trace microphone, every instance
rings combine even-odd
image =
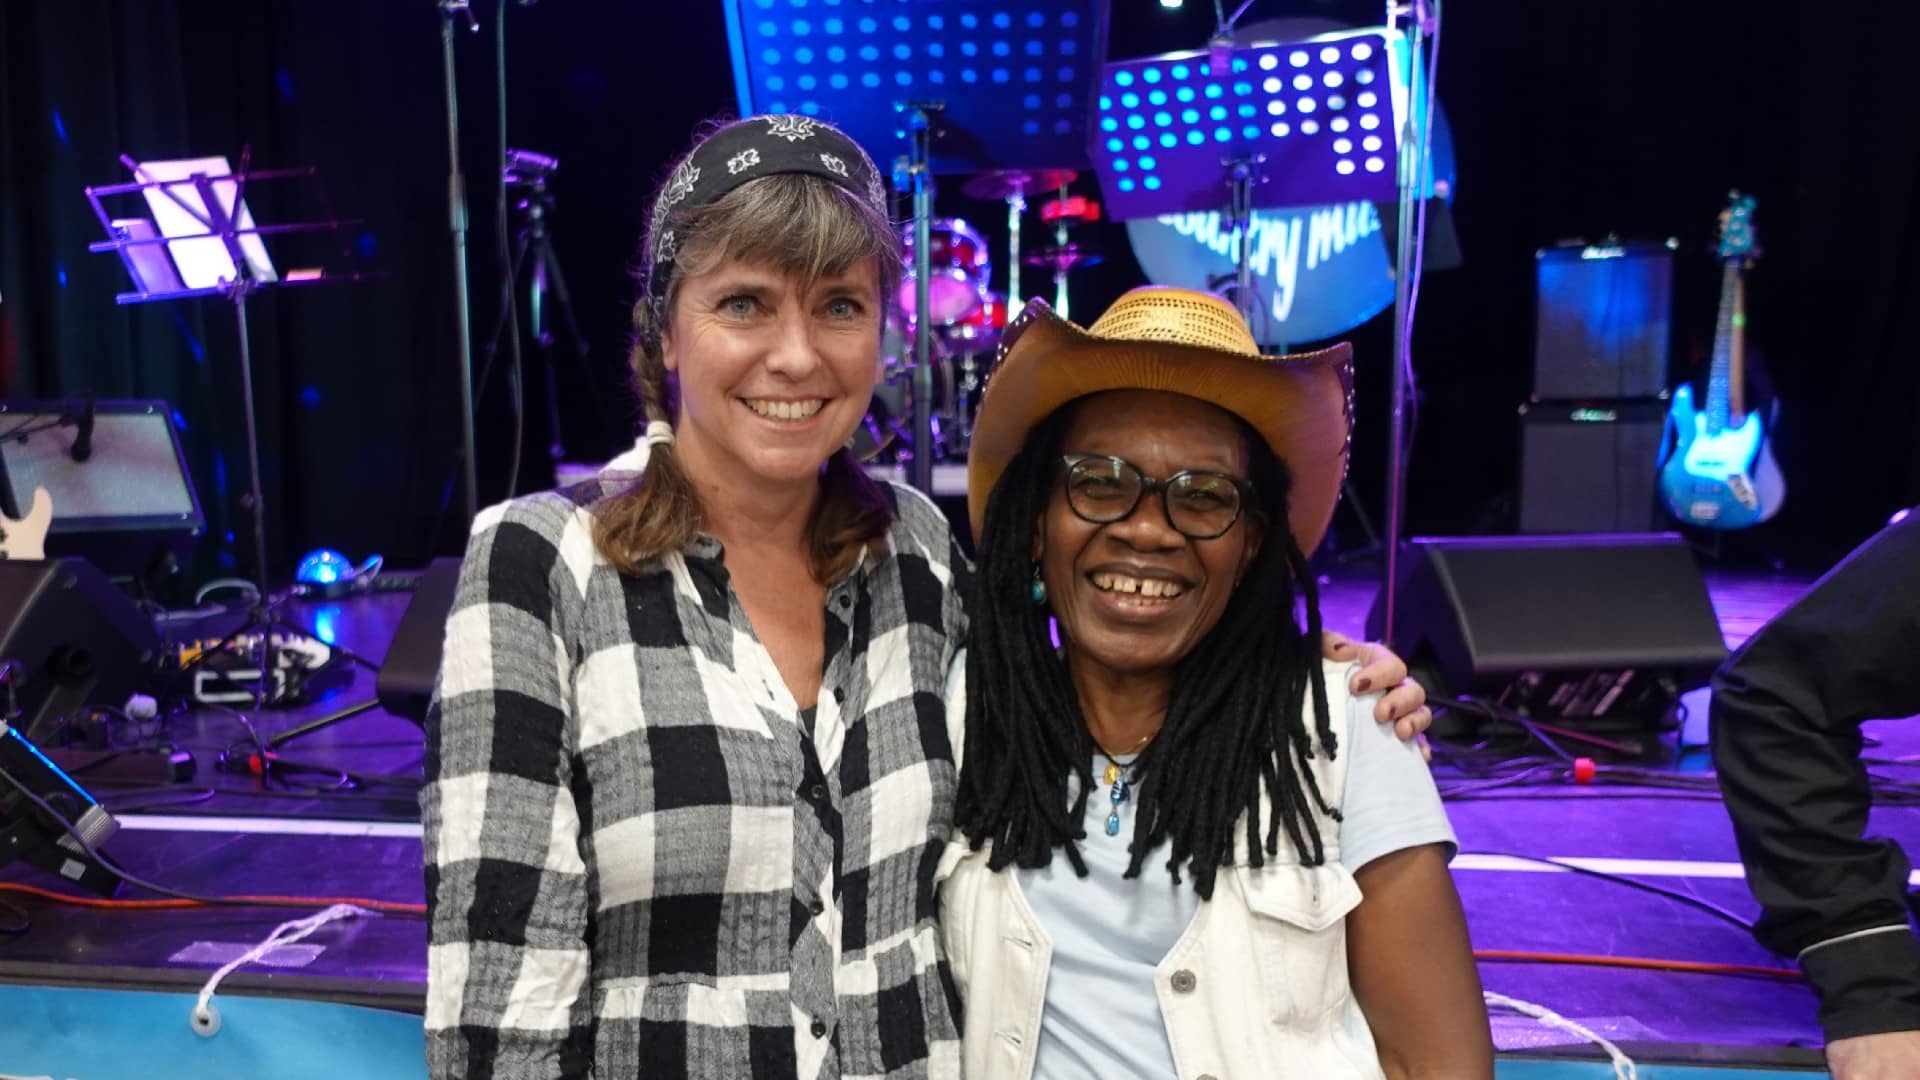
[[[78,430],[70,451],[71,458],[76,462],[85,462],[90,459],[92,452],[92,441],[95,424],[95,400],[90,394],[84,400],[79,415],[72,420]]]

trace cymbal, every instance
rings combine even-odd
[[[1026,195],[1042,191],[1052,191],[1071,183],[1078,175],[1072,170],[1007,170],[986,173],[969,180],[961,189],[967,197],[986,200],[1003,200],[1015,195]]]
[[[1092,265],[1102,261],[1103,256],[1088,246],[1075,243],[1046,247],[1027,256],[1025,262],[1030,265],[1049,268],[1058,271],[1070,270],[1078,266]]]

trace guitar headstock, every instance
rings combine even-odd
[[[0,511],[0,560],[39,560],[45,558],[44,543],[49,533],[53,515],[53,502],[45,487],[36,487],[30,507],[22,519],[13,520]]]
[[[1719,234],[1718,257],[1723,261],[1750,260],[1758,255],[1752,218],[1756,207],[1756,200],[1751,195],[1743,195],[1736,190],[1729,193],[1729,206],[1719,214]]]

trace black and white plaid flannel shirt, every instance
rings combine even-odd
[[[893,487],[896,515],[884,554],[868,556],[828,593],[824,679],[810,740],[781,678],[731,590],[718,543],[706,537],[647,576],[622,576],[596,553],[587,505],[632,478],[610,474],[568,491],[528,496],[484,511],[475,521],[452,614],[429,737],[423,816],[430,931],[427,1048],[433,1077],[629,1077],[828,1078],[957,1076],[959,1045],[952,987],[935,922],[934,870],[950,831],[955,772],[942,695],[949,663],[965,632],[959,578],[970,572],[942,514],[919,492]]]

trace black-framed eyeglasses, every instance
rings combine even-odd
[[[1064,485],[1069,507],[1083,520],[1100,525],[1121,521],[1133,514],[1143,496],[1157,489],[1160,493],[1167,522],[1189,539],[1208,540],[1223,536],[1238,521],[1255,492],[1252,482],[1244,478],[1216,472],[1187,470],[1163,480],[1147,477],[1135,466],[1121,458],[1094,454],[1071,454],[1063,457]]]

